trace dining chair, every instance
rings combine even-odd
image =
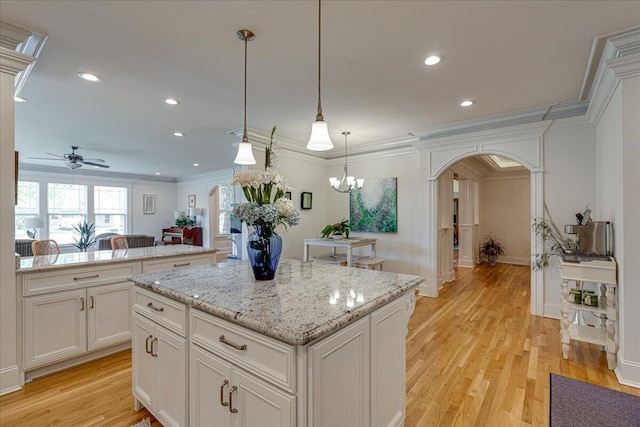
[[[111,244],[112,250],[123,249],[128,249],[129,247],[127,237],[123,236],[114,236],[112,237],[111,238]]]
[[[34,256],[60,254],[59,246],[55,240],[48,239],[46,240],[37,240],[32,242],[32,251]]]

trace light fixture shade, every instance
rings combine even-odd
[[[178,220],[181,216],[181,212],[177,210],[175,211],[174,212],[174,219]]]
[[[359,188],[362,188],[364,184],[364,179],[356,179],[356,184],[357,182],[356,186]]]
[[[316,120],[312,125],[312,130],[310,138],[306,147],[308,150],[315,151],[326,151],[335,148],[330,138],[328,131],[328,127],[326,122],[321,120]]]
[[[192,207],[188,209],[189,216],[194,216],[201,215],[201,208],[196,208]]]
[[[339,186],[339,182],[338,178],[334,177],[330,177],[332,178],[329,178],[330,185],[337,188]]]
[[[44,228],[44,218],[34,217],[32,218],[25,218],[24,223],[24,228],[27,229],[39,229]]]
[[[250,165],[257,164],[253,154],[251,144],[247,142],[241,142],[238,146],[238,150],[237,155],[234,161],[235,164],[246,165]]]

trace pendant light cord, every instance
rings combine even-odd
[[[321,0],[319,0],[318,3],[318,103],[316,121],[322,121],[324,120],[322,112],[321,99]]]
[[[244,40],[245,47],[244,58],[244,124],[243,137],[242,142],[244,143],[248,142],[247,131],[246,116],[247,118],[247,47],[248,37],[245,33]]]

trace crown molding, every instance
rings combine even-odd
[[[93,170],[91,171],[81,169],[83,168],[75,169],[71,173],[69,169],[51,166],[46,166],[20,163],[18,169],[20,171],[27,171],[68,176],[95,177],[121,179],[136,181],[142,180],[147,181],[170,183],[177,183],[177,178],[135,174],[121,173],[117,172]]]
[[[353,154],[349,153],[348,158],[349,164],[372,160],[388,159],[409,156],[417,156],[418,152],[415,146],[410,145],[397,148],[380,151],[370,152],[358,154]],[[336,157],[328,159],[323,163],[329,166],[343,165],[344,159],[344,155],[341,157]]]
[[[199,173],[181,177],[177,178],[177,183],[182,183],[198,181],[204,180],[213,182],[228,181],[230,182],[234,175],[236,171],[236,168],[230,168],[226,168],[207,172]],[[237,169],[241,171],[241,167],[238,167]]]
[[[35,58],[24,54],[19,53],[9,49],[0,46],[0,72],[13,75],[17,74],[26,68],[35,61]]]
[[[32,33],[31,31],[22,27],[9,23],[5,21],[0,21],[0,46],[10,50],[16,50],[16,47],[22,43],[30,37]]]

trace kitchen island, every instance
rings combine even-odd
[[[405,413],[405,360],[407,323],[415,305],[415,288],[425,279],[416,276],[326,265],[283,259],[273,281],[256,282],[247,261],[231,262],[186,269],[133,276],[134,287],[133,386],[136,409],[145,406],[165,426],[199,425],[282,426],[398,426],[403,424]]]
[[[18,334],[18,358],[20,385],[35,377],[127,348],[131,345],[131,327],[132,285],[128,277],[135,274],[188,267],[214,263],[216,250],[188,245],[176,245],[101,251],[69,253],[20,258],[16,271]]]

